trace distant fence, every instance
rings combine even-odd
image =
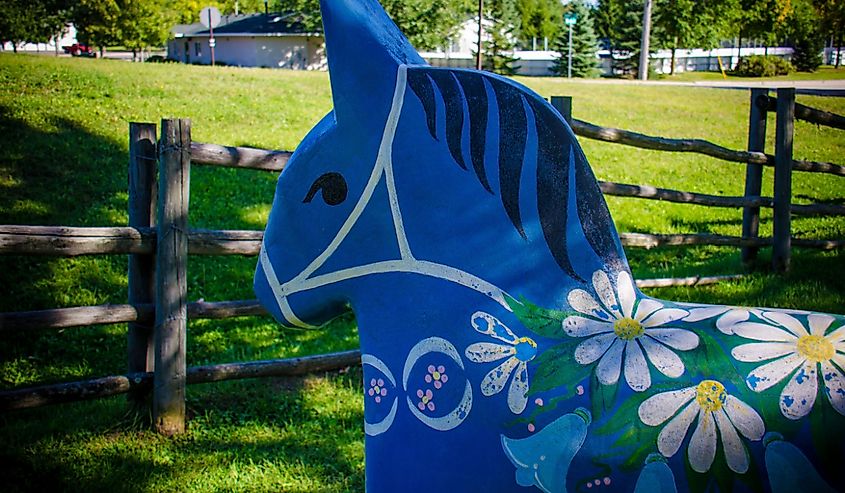
[[[266,314],[256,300],[187,303],[187,255],[258,255],[263,232],[235,230],[194,230],[187,227],[190,164],[244,168],[280,172],[292,153],[191,142],[189,119],[162,120],[162,135],[158,140],[154,123],[130,123],[129,198],[129,227],[94,228],[11,225],[0,226],[0,253],[62,256],[128,254],[128,304],[78,307],[0,314],[0,332],[54,329],[101,324],[128,323],[128,374],[9,390],[0,392],[0,410],[20,409],[127,393],[134,404],[143,403],[152,391],[152,408],[155,427],[161,433],[172,434],[184,431],[185,385],[243,378],[299,375],[360,364],[359,350],[295,358],[186,368],[186,328],[188,319],[213,319]],[[748,151],[733,151],[702,140],[665,139],[596,126],[571,118],[571,98],[553,98],[553,103],[569,121],[578,136],[652,149],[700,153],[747,165],[745,197],[723,197],[635,185],[601,182],[605,194],[744,209],[743,236],[620,234],[623,244],[634,247],[700,244],[743,246],[745,258],[752,258],[760,246],[775,245],[778,267],[787,268],[790,245],[829,248],[845,247],[845,240],[792,240],[789,235],[789,214],[845,214],[845,207],[826,205],[790,205],[790,178],[792,170],[823,172],[845,176],[845,169],[839,165],[791,160],[792,119],[796,117],[845,129],[842,117],[794,105],[794,91],[779,92],[776,102],[764,92],[753,91]],[[766,116],[771,107],[778,110],[778,144],[775,157],[762,153]],[[639,287],[708,284],[737,276],[637,280]],[[775,207],[775,239],[757,237],[759,207]],[[775,198],[760,197],[762,166],[775,166]]]

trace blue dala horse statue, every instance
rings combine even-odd
[[[845,489],[845,321],[842,317],[805,312],[682,304],[648,298],[636,288],[608,210],[584,154],[567,124],[541,97],[517,83],[490,73],[428,67],[374,0],[321,0],[334,108],[303,140],[280,177],[255,278],[256,295],[281,324],[292,327],[317,327],[352,306],[358,318],[364,377],[366,484],[370,492],[543,492],[833,491]]]

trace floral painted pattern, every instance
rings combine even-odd
[[[720,381],[704,380],[697,385],[678,390],[659,393],[643,401],[638,410],[639,419],[648,426],[659,426],[666,423],[656,439],[659,452],[666,457],[672,457],[678,452],[693,421],[698,417],[698,423],[689,442],[687,453],[690,465],[694,471],[701,473],[708,472],[714,460],[717,446],[717,431],[724,450],[725,459],[729,468],[736,473],[745,473],[749,466],[748,453],[739,435],[753,441],[761,440],[765,432],[764,424],[758,413],[744,402],[728,394]]]
[[[427,409],[430,411],[435,411],[435,405],[433,399],[433,393],[430,389],[424,390],[418,389],[416,393],[419,400],[416,406],[422,411]]]
[[[689,314],[686,310],[666,307],[661,302],[647,298],[638,298],[632,279],[627,272],[619,273],[614,291],[608,276],[604,271],[595,271],[592,280],[597,299],[584,290],[576,289],[569,293],[568,300],[571,307],[585,316],[575,315],[567,317],[562,323],[564,331],[571,337],[586,337],[575,349],[575,358],[581,365],[588,365],[598,361],[595,371],[598,380],[605,385],[614,385],[619,379],[624,362],[624,377],[630,388],[640,392],[651,387],[651,376],[646,358],[661,373],[670,378],[680,377],[685,371],[684,364],[673,350],[686,351],[696,348],[699,344],[699,337],[693,332],[667,325],[682,319]]]
[[[388,391],[386,389],[384,380],[380,378],[372,378],[370,381],[370,386],[367,392],[368,396],[373,397],[376,403],[380,403],[383,397],[387,396]]]
[[[486,363],[498,361],[504,359],[504,361],[488,372],[481,382],[481,390],[482,394],[489,397],[502,391],[507,384],[512,374],[516,374],[510,382],[507,399],[509,409],[516,414],[522,413],[527,406],[527,393],[529,388],[527,363],[535,358],[537,354],[537,344],[533,339],[526,337],[517,337],[511,330],[492,315],[482,312],[477,312],[471,316],[471,323],[476,331],[500,341],[501,343],[479,342],[469,345],[465,352],[467,358],[476,363]]]
[[[444,366],[440,365],[436,367],[433,365],[429,365],[427,369],[427,373],[424,378],[427,383],[432,383],[436,389],[440,389],[448,380],[448,375],[446,374],[446,370]]]
[[[845,366],[845,324],[829,332],[835,318],[822,314],[811,314],[807,316],[807,327],[794,316],[780,312],[763,312],[760,319],[770,323],[746,322],[736,324],[733,329],[736,335],[761,342],[748,343],[734,347],[730,354],[738,361],[753,363],[767,361],[750,372],[745,380],[749,388],[760,393],[783,381],[788,380],[780,395],[779,405],[783,416],[792,419],[800,419],[810,413],[818,393],[818,377],[821,373],[828,401],[838,413],[845,415],[845,377],[842,370]]]

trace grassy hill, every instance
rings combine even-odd
[[[191,117],[195,141],[291,150],[332,105],[327,74],[271,70],[174,65],[0,54],[0,224],[103,226],[126,225],[128,122]],[[143,422],[125,415],[122,397],[0,416],[0,465],[8,490],[128,491],[169,490],[210,491],[358,491],[363,489],[362,405],[360,375],[354,368],[347,373],[292,381],[260,380],[189,388],[189,434],[169,441],[148,432]],[[669,137],[699,137],[739,150],[746,146],[748,93],[700,88],[582,84],[554,78],[518,79],[544,96],[573,95],[575,117],[598,124]],[[1,388],[119,373],[125,368],[125,325],[0,335],[0,384]],[[65,259],[0,256],[0,312],[126,302],[126,256]],[[801,308],[842,313],[845,308],[845,252],[795,251],[793,272],[785,278],[768,274],[765,249],[756,270],[745,280],[709,287],[656,290],[648,293],[675,300]],[[286,331],[264,317],[194,322],[189,323],[187,362],[191,365],[283,357],[354,348],[358,342],[351,316],[320,331]],[[581,139],[583,147],[599,179],[726,195],[742,195],[744,166],[690,154],[653,152]],[[202,168],[192,169],[190,224],[200,228],[262,229],[268,216],[276,175],[258,171]],[[611,197],[608,201],[619,231],[674,233],[703,232],[739,235],[741,211]],[[637,278],[742,272],[737,248],[703,247],[627,251]],[[190,257],[189,300],[250,299],[255,259]],[[795,152],[796,158],[843,163],[845,133],[797,122]],[[845,203],[843,177],[798,173],[793,177],[795,202]],[[807,238],[845,238],[845,218],[794,218],[794,235]],[[799,102],[845,115],[844,99],[799,96]],[[771,234],[771,211],[763,210],[762,234]],[[764,194],[771,194],[771,170],[766,170]],[[769,153],[773,148],[774,118],[769,119]]]

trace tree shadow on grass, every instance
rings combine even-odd
[[[56,117],[35,123],[15,117],[12,108],[0,105],[0,200],[0,224],[91,226],[126,225],[128,160],[126,146],[94,133],[72,120]],[[126,303],[126,256],[111,256],[60,258],[46,256],[0,255],[0,283],[3,295],[0,299],[0,311],[5,312],[108,303]],[[95,328],[72,329],[74,337],[55,331],[4,332],[0,337],[0,386],[15,385],[33,378],[60,379],[74,378],[89,367],[93,374],[107,374],[123,368],[125,355],[117,351],[125,342],[119,331]]]
[[[0,181],[0,224],[92,226],[105,226],[125,224],[127,212],[127,152],[126,147],[89,131],[74,121],[64,118],[50,118],[39,128],[13,116],[10,108],[0,105],[0,171],[4,179]],[[46,308],[73,303],[78,292],[57,292],[68,287],[51,282],[75,269],[74,265],[87,264],[86,260],[20,256],[0,256],[0,282],[4,287],[4,296],[0,301],[0,311]],[[77,289],[87,290],[102,299],[112,301],[112,297],[125,292],[119,276],[85,276],[89,269],[84,268],[75,273],[84,281]],[[125,257],[99,257],[98,262],[108,270],[125,271]]]
[[[845,204],[845,197],[826,199],[822,199],[804,194],[797,194],[793,198],[805,201],[809,203],[823,204],[830,205],[841,205]]]
[[[354,368],[345,374],[332,373],[324,377],[247,380],[189,387],[188,413],[189,417],[187,434],[169,439],[158,436],[135,423],[113,424],[119,418],[120,398],[110,399],[109,405],[83,403],[5,415],[0,426],[0,441],[7,445],[0,454],[0,467],[6,491],[108,491],[121,492],[191,490],[214,491],[363,491],[363,406],[360,368]]]

